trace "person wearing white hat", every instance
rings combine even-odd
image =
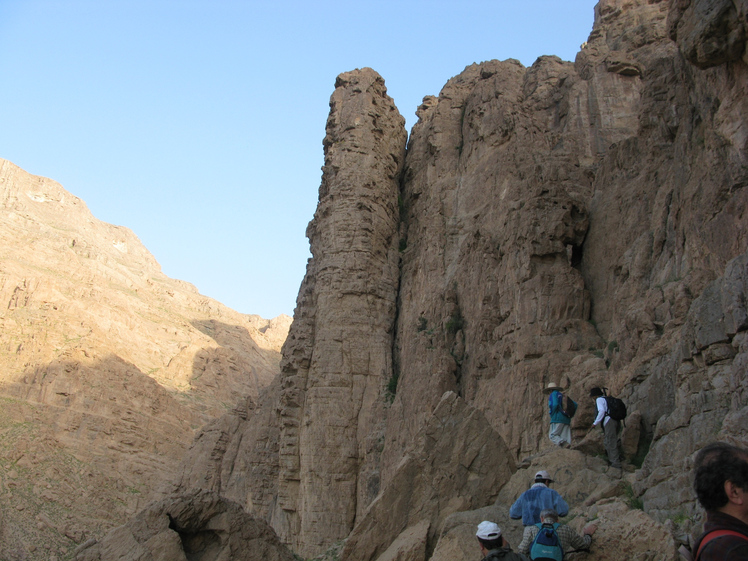
[[[502,535],[501,530],[498,525],[490,521],[483,521],[478,526],[476,534],[483,557],[483,561],[529,561],[529,558],[524,555],[513,552],[510,546],[506,540]]]
[[[563,517],[567,515],[569,510],[569,506],[559,493],[549,487],[553,480],[546,470],[540,470],[535,475],[534,483],[531,488],[524,492],[520,496],[511,507],[509,514],[511,519],[517,519],[521,518],[524,526],[534,525],[540,523],[540,512],[545,509],[552,509],[556,511],[559,516]]]
[[[545,391],[550,393],[548,400],[548,405],[550,417],[550,426],[549,437],[552,442],[558,446],[567,447],[571,445],[571,432],[570,427],[571,421],[571,417],[564,408],[563,404],[564,398],[561,387],[550,381]]]

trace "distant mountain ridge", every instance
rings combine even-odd
[[[0,496],[3,513],[0,539],[4,550],[22,554],[28,544],[36,544],[36,554],[67,551],[93,532],[120,523],[149,500],[150,493],[170,477],[198,427],[260,392],[279,372],[280,349],[292,319],[285,315],[271,320],[240,314],[201,294],[191,284],[166,277],[153,257],[129,229],[104,223],[93,217],[84,203],[50,179],[34,176],[5,160],[0,160],[0,399],[3,403],[0,425],[3,440],[0,469],[6,494]]]

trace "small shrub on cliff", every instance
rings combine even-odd
[[[388,399],[391,403],[397,391],[398,380],[399,376],[395,371],[388,382],[386,390]]]
[[[626,498],[626,502],[630,509],[634,509],[643,510],[643,503],[641,499],[635,495],[635,493],[631,484],[626,484],[624,492]]]
[[[463,328],[464,321],[460,313],[457,312],[451,316],[445,324],[445,328],[448,333],[454,335]]]

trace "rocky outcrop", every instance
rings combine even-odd
[[[687,315],[677,347],[664,357],[664,363],[671,366],[659,375],[657,381],[662,387],[672,389],[672,409],[657,420],[651,448],[638,475],[636,489],[647,511],[663,519],[676,516],[684,523],[683,531],[690,531],[702,515],[689,496],[680,491],[690,486],[691,456],[678,451],[697,449],[708,441],[717,439],[730,441],[738,445],[745,445],[748,422],[748,385],[746,377],[748,358],[748,252],[729,262],[724,276],[710,283],[694,301]],[[643,384],[634,390],[636,396],[647,391]]]
[[[75,558],[79,561],[103,561],[117,559],[123,561],[161,560],[182,561],[197,559],[204,561],[216,561],[227,559],[239,561],[294,561],[294,555],[281,544],[277,536],[266,522],[250,516],[238,505],[207,491],[198,491],[191,494],[174,497],[154,504],[141,512],[125,525],[111,530],[101,541],[91,540],[82,545],[75,551]]]
[[[670,36],[678,45],[685,57],[693,64],[702,69],[720,65],[743,58],[746,63],[748,55],[745,46],[745,42],[748,35],[748,5],[745,1],[717,0],[678,0],[673,3],[668,21]]]
[[[63,556],[87,537],[100,534],[146,506],[159,486],[175,476],[178,464],[200,426],[231,408],[247,395],[256,397],[279,371],[280,347],[291,321],[286,316],[270,321],[237,313],[198,293],[192,285],[165,277],[156,261],[131,231],[95,220],[82,201],[51,180],[30,175],[8,161],[0,160],[0,388],[2,445],[0,449],[0,508],[4,513],[0,535],[0,547],[10,559],[48,559],[53,555]]]
[[[447,392],[443,397],[399,464],[389,484],[369,506],[348,538],[341,555],[343,559],[369,561],[390,555],[385,553],[394,543],[396,552],[406,544],[416,544],[421,559],[433,550],[438,530],[448,515],[493,503],[499,490],[516,469],[512,455],[501,438],[489,425],[482,413],[468,405],[453,392]]]
[[[598,558],[674,559],[676,544],[698,530],[700,516],[689,489],[688,472],[693,452],[716,437],[746,443],[746,277],[748,177],[748,66],[745,60],[745,5],[717,0],[601,0],[596,7],[594,28],[574,63],[543,56],[529,69],[512,60],[473,64],[421,104],[403,162],[403,125],[377,74],[367,69],[340,75],[333,96],[325,146],[326,160],[318,210],[308,231],[313,253],[301,291],[278,382],[249,414],[231,413],[202,433],[186,462],[182,484],[214,487],[270,521],[285,541],[307,556],[348,536],[341,558],[416,560],[469,557],[457,544],[470,524],[505,512],[537,469],[552,469],[578,518],[600,518]],[[626,400],[630,413],[623,439],[629,473],[622,480],[606,469],[599,430],[589,431],[595,412],[589,389],[601,385]],[[581,405],[573,423],[575,450],[558,450],[549,442],[544,387],[551,381],[561,384]],[[492,451],[506,450],[520,470],[477,485]],[[469,434],[496,435],[478,455],[474,473],[462,461],[473,443]],[[513,544],[519,530],[506,520]]]
[[[325,140],[325,162],[318,209],[308,228],[312,255],[297,301],[294,321],[285,344],[278,383],[255,405],[221,418],[202,430],[185,460],[175,491],[196,487],[216,490],[269,519],[282,538],[302,555],[318,554],[330,544],[345,537],[380,490],[379,475],[385,416],[391,398],[386,388],[394,388],[392,358],[399,275],[399,177],[404,158],[406,136],[403,119],[388,96],[382,78],[370,68],[340,75],[336,83]]]
[[[317,211],[307,230],[312,254],[298,299],[295,320],[284,348],[281,377],[278,494],[273,520],[282,537],[304,555],[321,551],[326,544],[347,536],[355,520],[378,491],[378,467],[385,406],[384,391],[391,376],[394,329],[398,283],[398,178],[403,162],[406,136],[403,119],[386,93],[383,79],[370,69],[339,75],[331,101],[325,141],[325,161]]]

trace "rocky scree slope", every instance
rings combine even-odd
[[[150,502],[157,487],[175,476],[175,468],[200,426],[260,393],[279,371],[280,349],[291,321],[287,316],[269,320],[240,314],[201,294],[190,284],[165,277],[156,261],[130,230],[101,222],[93,217],[83,202],[49,179],[31,175],[6,160],[0,160],[0,365],[0,434],[0,545],[4,559],[46,559],[67,554],[81,542],[119,524]]]
[[[469,559],[473,525],[489,515],[502,522],[515,545],[522,530],[501,516],[539,468],[551,470],[574,509],[576,524],[595,517],[602,521],[595,559],[675,559],[675,546],[698,531],[702,515],[689,488],[691,454],[715,438],[748,444],[748,216],[748,57],[746,53],[747,3],[727,0],[602,0],[596,5],[594,28],[573,64],[548,55],[527,69],[514,60],[476,63],[448,82],[438,96],[425,97],[406,148],[402,120],[377,73],[367,68],[340,75],[332,96],[319,207],[308,229],[313,255],[300,291],[278,381],[252,411],[226,415],[203,430],[188,454],[175,489],[210,488],[267,520],[300,555],[316,555],[343,538],[341,559]],[[590,431],[595,405],[587,397],[592,386],[604,386],[627,401],[630,413],[623,439],[627,458],[637,469],[620,481],[607,471],[599,431]],[[575,450],[555,449],[547,439],[544,387],[551,381],[564,385],[581,405],[573,424]],[[500,480],[481,487],[490,462],[502,465]],[[497,446],[469,446],[491,440]]]

